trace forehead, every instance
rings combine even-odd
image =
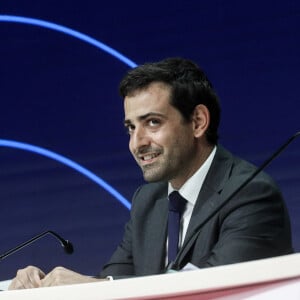
[[[170,103],[170,94],[171,90],[170,86],[160,82],[156,82],[151,84],[145,88],[138,90],[131,94],[125,97],[124,104],[125,118],[131,118],[135,116],[142,115],[151,112],[157,112],[164,113],[172,107]]]

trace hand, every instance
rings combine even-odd
[[[41,280],[41,286],[45,287],[63,285],[80,283],[84,283],[100,281],[105,281],[108,279],[98,279],[88,276],[80,274],[62,267],[56,267]]]
[[[8,288],[9,290],[18,289],[32,288],[36,288],[41,286],[42,282],[41,280],[45,277],[45,273],[43,271],[36,267],[32,266],[29,266],[25,268],[18,271],[16,277],[13,279]]]

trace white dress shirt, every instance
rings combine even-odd
[[[179,246],[181,247],[183,243],[191,217],[193,210],[195,204],[200,191],[202,187],[204,181],[212,162],[216,152],[216,145],[213,150],[209,156],[199,169],[195,172],[193,176],[189,178],[179,190],[178,189],[179,194],[187,200],[187,204],[183,213],[181,220],[181,227],[179,239]],[[168,196],[174,189],[169,182],[168,189]]]

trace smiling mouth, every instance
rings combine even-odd
[[[139,156],[139,160],[143,162],[150,162],[154,159],[159,156],[160,153],[153,153],[153,154],[141,155]]]

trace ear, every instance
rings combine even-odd
[[[195,138],[199,138],[205,135],[205,133],[209,125],[210,121],[210,114],[206,106],[202,104],[200,104],[196,106],[194,110],[192,120],[193,124],[194,136]]]

